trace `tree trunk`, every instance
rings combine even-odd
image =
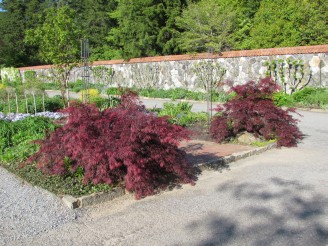
[[[43,91],[42,96],[42,100],[43,112],[45,112],[45,94]]]
[[[11,111],[10,99],[10,95],[9,92],[7,97],[8,103],[8,112],[10,115]]]
[[[20,113],[19,112],[18,104],[18,100],[17,93],[15,93],[16,109],[16,114]]]
[[[26,93],[24,93],[25,100],[26,110],[27,115],[29,113],[28,108],[28,103]]]
[[[32,93],[34,106],[34,114],[38,113],[37,112],[36,105],[35,93],[33,91]]]

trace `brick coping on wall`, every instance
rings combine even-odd
[[[328,44],[324,44],[326,45],[306,46],[293,47],[275,48],[263,49],[251,50],[229,51],[223,52],[220,54],[200,53],[196,54],[174,55],[162,56],[149,57],[137,58],[133,58],[128,61],[120,60],[95,61],[91,65],[95,66],[100,65],[126,64],[141,63],[155,62],[174,61],[191,60],[204,59],[227,58],[247,57],[256,56],[261,56],[284,55],[303,54],[328,53]],[[42,66],[22,67],[18,70],[31,70],[48,69],[52,67],[52,65],[40,65]]]

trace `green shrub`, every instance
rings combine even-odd
[[[182,88],[166,89],[168,90],[162,89],[147,88],[145,89],[139,89],[138,92],[140,96],[152,98],[160,98],[176,100],[181,99],[200,101],[206,101],[207,99],[207,94],[202,92],[198,92],[190,91]],[[233,97],[233,94],[229,94],[225,92],[220,92],[220,93],[213,91],[212,94],[212,101],[217,102],[225,102],[229,100]],[[107,94],[110,95],[120,95],[121,93],[119,88],[112,87],[112,88],[107,89]]]
[[[45,136],[46,132],[55,130],[55,126],[50,119],[43,117],[28,117],[23,120],[14,122],[6,122],[0,119],[0,141],[1,145],[0,150],[0,162],[7,163],[14,161],[23,161],[33,154],[38,149],[38,145],[31,143],[36,140],[41,139]]]
[[[294,93],[292,96],[295,102],[296,102],[301,105],[306,106],[312,106],[323,107],[324,105],[328,105],[328,90],[324,88],[307,87],[302,90]]]
[[[43,84],[45,90],[58,90],[60,89],[59,84],[60,83],[52,82],[47,82]]]
[[[303,103],[306,105],[322,107],[326,105],[328,105],[328,90],[319,90],[314,93],[309,95],[305,100]]]
[[[207,113],[203,112],[199,113],[196,113],[191,111],[192,105],[187,102],[179,102],[178,104],[170,103],[164,103],[163,108],[158,114],[160,116],[170,116],[169,121],[172,123],[184,126],[188,126],[189,125],[197,122],[206,121],[207,117]]]
[[[84,84],[83,80],[78,80],[73,83],[68,84],[70,85],[70,89],[77,93],[84,89]]]
[[[121,93],[120,92],[120,88],[114,87],[110,87],[112,88],[108,88],[106,92],[107,95],[120,95]]]
[[[290,107],[294,106],[294,101],[292,96],[288,94],[283,93],[285,92],[280,91],[273,94],[273,101],[276,106],[281,107],[283,106]]]
[[[96,105],[96,107],[102,110],[109,108],[113,108],[114,107],[120,103],[120,99],[119,99],[115,97],[103,98],[99,97],[95,97],[90,100],[90,103],[92,103]]]

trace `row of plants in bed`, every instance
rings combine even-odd
[[[57,194],[67,194],[78,196],[98,191],[109,190],[116,186],[122,186],[129,191],[134,192],[137,199],[153,194],[174,184],[186,183],[193,184],[197,181],[197,170],[187,162],[186,153],[179,148],[180,141],[189,139],[191,132],[186,128],[182,126],[205,120],[207,115],[202,113],[194,115],[190,114],[191,106],[185,102],[177,105],[167,104],[161,112],[150,112],[139,102],[137,94],[130,92],[122,94],[120,102],[114,107],[101,110],[93,104],[85,104],[77,102],[63,111],[68,115],[65,124],[59,124],[43,117],[30,117],[18,122],[12,122],[0,121],[1,165],[25,179],[29,182],[47,189]],[[227,142],[243,131],[247,131],[266,140],[276,139],[278,146],[296,146],[302,136],[297,126],[297,121],[291,115],[292,109],[284,110],[276,106],[273,102],[273,93],[278,90],[277,85],[268,78],[257,83],[253,82],[231,88],[235,96],[219,108],[211,121],[210,132],[214,142]]]

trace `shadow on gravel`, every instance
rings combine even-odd
[[[247,183],[236,183],[228,182],[216,188],[219,193],[228,193],[238,206],[233,217],[229,217],[217,214],[212,214],[208,215],[201,220],[190,223],[186,229],[189,233],[203,235],[204,239],[199,241],[196,245],[240,245],[241,241],[245,245],[313,245],[328,245],[328,223],[326,223],[328,215],[328,198],[314,191],[311,186],[304,185],[295,180],[285,180],[278,178],[273,178],[265,184]]]

